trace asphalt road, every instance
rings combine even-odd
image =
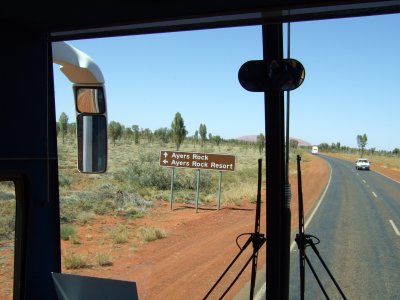
[[[373,171],[373,164],[370,171],[356,171],[354,164],[326,156],[320,156],[328,161],[332,169],[332,177],[328,188],[317,210],[304,233],[314,235],[320,239],[320,243],[316,246],[322,258],[333,275],[347,299],[400,299],[400,183],[391,180]],[[311,247],[306,247],[306,253],[330,299],[342,299],[341,295],[323,268],[318,258]],[[290,299],[300,299],[299,256],[296,245],[291,253]],[[305,299],[326,299],[308,265],[306,263],[305,290]],[[303,182],[304,186],[313,182]]]

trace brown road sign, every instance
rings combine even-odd
[[[161,150],[160,153],[160,166],[171,167],[186,168],[203,169],[223,171],[235,171],[236,156],[234,155],[214,154],[202,153]]]

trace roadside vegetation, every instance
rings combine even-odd
[[[224,140],[220,135],[214,135],[208,131],[206,124],[199,124],[199,129],[192,136],[188,136],[183,117],[177,112],[169,127],[160,128],[154,131],[134,125],[128,128],[115,121],[109,121],[109,131],[108,171],[103,174],[80,174],[76,168],[76,139],[74,131],[75,124],[69,124],[67,116],[60,117],[58,139],[61,232],[62,245],[68,252],[63,251],[63,268],[74,269],[109,266],[113,264],[112,249],[116,247],[124,247],[135,250],[139,244],[151,242],[168,236],[168,232],[162,228],[147,226],[135,226],[135,220],[146,215],[154,205],[156,201],[169,202],[170,198],[171,178],[172,168],[160,167],[160,150],[176,150],[188,152],[217,153],[236,155],[236,172],[222,172],[222,183],[221,206],[240,206],[244,200],[254,203],[256,199],[257,177],[257,159],[265,157],[264,135],[260,134],[254,141]],[[196,169],[175,168],[173,200],[175,205],[194,205],[196,197]],[[201,170],[199,189],[199,206],[217,207],[219,171]],[[101,238],[96,235],[79,233],[81,228],[90,228],[94,223],[107,218],[117,218],[119,223],[111,227],[107,224],[101,225],[103,232]],[[80,250],[88,243],[97,243],[101,249],[96,256],[88,255]],[[293,148],[294,158],[299,148]]]
[[[58,139],[61,239],[62,245],[73,245],[73,251],[63,252],[63,267],[67,269],[76,269],[92,267],[105,267],[113,264],[112,247],[128,247],[133,253],[138,246],[130,241],[134,238],[138,239],[138,243],[144,243],[167,237],[168,233],[163,228],[145,227],[135,227],[135,221],[145,216],[158,201],[170,202],[171,168],[159,166],[161,150],[228,154],[236,156],[236,172],[222,172],[222,183],[221,206],[231,206],[240,207],[244,200],[255,203],[257,183],[257,160],[262,157],[265,167],[265,134],[259,134],[253,141],[227,140],[211,133],[205,124],[199,124],[199,127],[191,137],[186,130],[183,118],[178,112],[173,119],[170,127],[164,127],[153,131],[136,125],[126,127],[115,121],[109,121],[109,133],[108,170],[105,174],[82,174],[77,171],[77,151],[75,131],[75,123],[68,123],[68,116],[61,114],[58,124]],[[362,155],[374,163],[387,167],[400,170],[400,150],[397,148],[392,151],[379,151],[373,148],[367,149],[367,134],[357,136],[358,148],[350,148],[337,143],[319,145],[319,151],[353,161]],[[0,187],[0,250],[13,244],[15,221],[15,195],[13,182],[2,182]],[[175,168],[173,201],[177,204],[194,205],[196,197],[196,170]],[[200,183],[199,206],[217,207],[219,171],[201,170]],[[80,228],[89,228],[93,223],[108,217],[117,218],[119,223],[115,226],[102,225],[103,237],[99,238],[91,233],[84,235],[80,233]],[[311,150],[307,147],[300,147],[297,140],[291,140],[289,145],[290,153],[290,174],[296,173],[296,155],[300,153],[303,162],[307,162],[307,157],[302,154]],[[103,247],[93,255],[81,254],[79,248],[90,242],[95,242]]]
[[[328,144],[329,143],[322,143],[318,146],[320,151],[349,161],[355,162],[359,158],[368,158],[371,163],[387,168],[396,170],[400,170],[400,149],[395,147],[392,151],[382,150],[378,150],[374,147],[370,148],[367,148],[368,141],[368,137],[366,133],[360,134],[356,137],[358,148],[353,148],[346,146],[342,145],[340,142]]]

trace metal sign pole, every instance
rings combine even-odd
[[[218,210],[220,210],[221,202],[221,187],[222,175],[222,171],[219,171],[219,177],[218,192]]]
[[[175,168],[172,168],[171,179],[171,183],[170,198],[170,210],[172,210],[173,196],[174,179],[174,175],[175,171],[174,173]]]
[[[197,184],[196,199],[196,214],[198,211],[198,207],[199,195],[199,191],[200,175],[200,169],[197,169]]]

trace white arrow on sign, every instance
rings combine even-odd
[[[165,153],[163,154],[165,158],[169,155],[168,154],[167,152],[163,152]]]
[[[168,160],[164,159],[163,162],[164,164],[168,164]]]

